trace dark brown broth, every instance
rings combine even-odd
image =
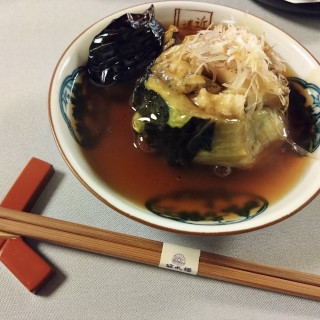
[[[197,191],[212,189],[227,190],[234,192],[246,192],[256,194],[266,199],[269,203],[273,203],[289,191],[302,175],[309,159],[290,152],[283,152],[283,143],[276,143],[261,153],[254,166],[249,169],[233,169],[230,175],[226,177],[218,177],[210,167],[191,166],[187,167],[173,167],[168,165],[161,155],[142,152],[134,146],[134,137],[131,123],[133,112],[129,103],[134,83],[119,86],[115,89],[104,89],[93,86],[87,80],[86,82],[87,104],[93,106],[91,113],[94,119],[99,119],[95,125],[91,120],[91,125],[101,136],[99,143],[93,149],[83,149],[83,153],[90,165],[102,180],[120,194],[137,204],[144,206],[149,199],[161,195],[176,192],[180,190],[191,189]]]

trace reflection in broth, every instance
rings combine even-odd
[[[268,204],[266,200],[256,195],[247,193],[224,191],[219,189],[199,190],[194,190],[185,190],[151,199],[147,201],[146,206],[149,210],[161,216],[171,218],[176,220],[190,223],[209,224],[221,224],[234,222],[238,222],[249,219],[264,211]]]
[[[197,166],[177,167],[169,166],[164,159],[156,154],[143,152],[136,148],[131,124],[133,112],[129,103],[134,84],[133,82],[110,88],[103,88],[92,85],[83,72],[76,76],[77,81],[70,93],[74,121],[72,125],[77,139],[82,148],[82,152],[90,165],[101,179],[110,187],[127,199],[143,207],[147,206],[152,212],[175,219],[196,223],[208,223],[235,222],[250,218],[264,210],[268,203],[273,203],[289,191],[302,175],[309,159],[289,150],[288,146],[283,142],[277,142],[261,153],[253,166],[246,169],[233,169],[229,175],[217,175],[214,168],[206,166]],[[290,129],[292,136],[299,134],[292,125]],[[219,210],[217,206],[221,201],[225,204]],[[294,122],[294,113],[289,121]],[[210,203],[210,210],[204,207]],[[181,190],[193,190],[185,193]]]

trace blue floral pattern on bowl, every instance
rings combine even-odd
[[[72,136],[80,145],[80,143],[78,139],[73,125],[72,112],[73,106],[71,102],[71,100],[73,96],[73,91],[74,85],[79,77],[79,75],[85,72],[86,71],[86,67],[83,66],[76,68],[70,75],[66,77],[62,83],[59,94],[59,100],[60,110],[64,120],[65,121]]]
[[[291,77],[287,79],[293,83],[294,83],[303,89],[307,91],[307,95],[311,97],[312,101],[311,105],[307,105],[305,106],[309,114],[311,121],[313,125],[313,132],[310,146],[308,152],[313,152],[319,147],[320,143],[320,88],[316,85],[312,83],[307,82],[301,78],[295,77]]]
[[[268,205],[268,201],[259,195],[243,192],[234,192],[225,190],[209,189],[200,191],[192,190],[185,190],[174,193],[156,197],[147,201],[146,206],[150,211],[159,216],[190,224],[207,225],[223,225],[237,223],[249,220],[264,212]]]

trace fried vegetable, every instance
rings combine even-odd
[[[161,53],[163,42],[164,29],[158,21],[154,17],[154,8],[152,4],[148,10],[141,14],[128,13],[114,20],[94,38],[90,46],[87,67],[89,75],[92,81],[101,86],[111,86],[121,82],[127,81],[136,77],[143,72],[150,63]]]
[[[161,153],[167,160],[170,165],[184,165],[190,163],[200,150],[205,150],[210,151],[214,130],[214,124],[208,119],[203,119],[195,117],[180,118],[178,113],[168,105],[161,95],[152,90],[145,88],[145,77],[139,81],[134,91],[133,106],[137,111],[133,119],[133,126],[136,132],[141,134],[145,138],[147,143],[152,149]]]
[[[289,85],[282,74],[285,67],[281,61],[263,41],[243,28],[231,26],[227,29],[220,25],[212,30],[200,31],[197,35],[186,37],[183,42],[164,51],[157,59],[143,79],[139,81],[133,96],[133,107],[136,112],[133,118],[133,128],[151,147],[162,154],[170,164],[184,164],[193,162],[215,166],[240,167],[252,165],[260,152],[274,141],[281,139],[285,133],[284,114],[288,106]]]
[[[264,108],[260,111],[253,112],[250,117],[245,117],[231,121],[223,118],[218,118],[197,108],[186,96],[175,92],[163,85],[156,86],[149,75],[147,79],[143,78],[135,88],[133,98],[133,107],[136,111],[133,120],[133,127],[136,132],[141,135],[151,148],[162,154],[171,165],[185,165],[193,162],[208,165],[239,167],[249,166],[253,163],[258,153],[272,142],[281,138],[284,127],[282,115],[278,110],[271,108]]]

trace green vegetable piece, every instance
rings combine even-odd
[[[252,165],[257,155],[267,146],[273,142],[282,138],[284,130],[284,123],[281,112],[276,109],[265,107],[241,119],[226,120],[212,117],[208,114],[198,109],[186,95],[177,93],[155,78],[147,76],[140,80],[134,91],[133,106],[136,112],[133,118],[133,127],[144,139],[151,148],[161,153],[171,165],[184,165],[192,162],[212,166],[243,167]]]
[[[210,120],[193,117],[189,119],[182,127],[171,127],[168,123],[173,114],[169,112],[169,107],[165,100],[158,94],[152,90],[147,89],[144,84],[144,79],[140,80],[134,91],[133,100],[133,108],[137,111],[133,118],[133,127],[138,133],[142,134],[151,148],[161,153],[171,165],[182,165],[189,164],[200,150],[205,150],[210,151],[214,130],[214,125]]]
[[[201,150],[194,159],[194,162],[210,165],[214,165],[236,167],[242,167],[251,165],[260,151],[271,143],[281,138],[284,125],[280,114],[276,109],[265,108],[260,111],[254,112],[250,117],[246,117],[244,120],[232,122],[217,122],[215,128],[215,135],[211,150],[207,151]]]

